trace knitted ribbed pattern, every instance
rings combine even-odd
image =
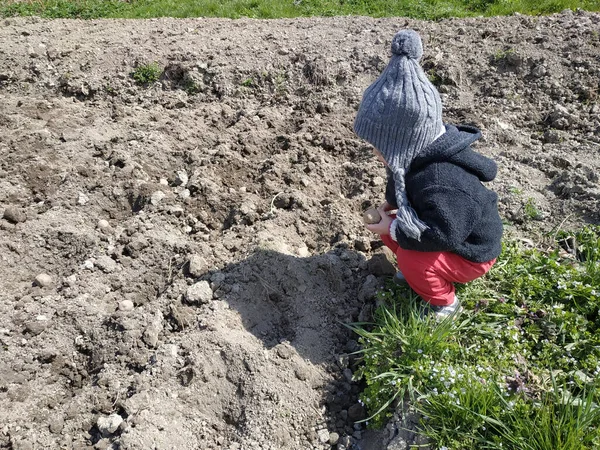
[[[408,236],[419,239],[421,234],[427,227],[417,216],[406,196],[404,179],[405,174],[416,155],[439,135],[443,129],[441,100],[437,91],[428,79],[419,63],[422,53],[422,43],[418,34],[412,30],[402,30],[395,35],[392,42],[392,55],[391,60],[378,79],[365,90],[354,125],[354,129],[357,135],[369,142],[381,152],[393,174],[395,183],[398,208],[397,218],[402,230]]]

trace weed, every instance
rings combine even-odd
[[[442,77],[437,74],[436,70],[432,68],[427,73],[427,75],[430,81],[434,86],[439,87],[443,84],[443,80]]]
[[[523,208],[525,216],[529,219],[532,220],[538,220],[542,218],[542,215],[539,210],[538,210],[534,199],[530,197],[531,198],[528,198]]]
[[[513,186],[512,185],[509,189],[509,192],[514,195],[521,195],[523,192],[524,191],[520,188]]]
[[[185,79],[183,83],[183,87],[185,91],[188,95],[194,95],[199,93],[203,91],[203,86],[193,80],[188,78],[189,79]]]
[[[154,62],[138,66],[132,73],[132,78],[138,83],[143,85],[147,85],[155,82],[159,80],[162,71],[159,66],[158,63]]]
[[[498,50],[492,55],[491,60],[494,64],[502,66],[502,65],[507,66],[513,65],[518,62],[519,57],[516,51],[512,48],[506,48],[502,50]]]

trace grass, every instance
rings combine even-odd
[[[101,18],[204,17],[217,17],[238,18],[243,17],[267,19],[318,16],[362,15],[377,17],[387,17],[400,16],[422,19],[435,19],[455,17],[507,15],[516,12],[535,15],[559,12],[565,9],[575,9],[579,8],[592,11],[600,11],[600,0],[405,0],[273,0],[132,0],[128,1],[114,0],[0,0],[0,17],[35,15],[48,18],[80,18],[84,19]]]
[[[148,85],[155,82],[159,80],[162,71],[157,62],[139,65],[131,74],[132,78],[139,84],[144,85]]]
[[[574,234],[558,233],[544,250],[523,248],[516,242],[507,243],[497,263],[485,277],[459,288],[459,294],[467,310],[456,320],[437,322],[430,319],[420,319],[417,311],[420,300],[412,291],[391,285],[379,294],[383,305],[377,310],[372,324],[354,324],[349,326],[359,335],[361,362],[354,376],[366,385],[361,398],[370,414],[369,425],[376,427],[383,425],[400,399],[409,401],[423,416],[420,432],[429,437],[435,448],[457,449],[580,450],[600,448],[600,274],[600,226],[589,226]]]

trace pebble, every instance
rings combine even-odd
[[[191,303],[205,304],[211,301],[213,297],[213,292],[208,282],[203,280],[188,287],[185,296],[187,301]]]
[[[327,429],[322,429],[317,431],[318,438],[321,443],[325,443],[329,442],[330,436],[330,434]]]
[[[53,280],[51,276],[45,273],[41,273],[35,277],[35,280],[36,284],[42,287],[47,287],[51,285]]]
[[[88,203],[89,202],[89,198],[86,194],[82,193],[79,193],[77,203],[80,205],[84,205]]]
[[[158,344],[160,334],[163,329],[163,316],[161,312],[157,311],[152,321],[146,328],[143,334],[142,338],[145,343],[151,347],[156,348]]]
[[[27,322],[25,325],[25,330],[31,334],[34,335],[38,335],[48,328],[49,324],[49,320],[34,320]]]
[[[278,356],[283,359],[289,359],[293,356],[294,352],[290,346],[282,343],[277,345],[274,348]]]
[[[100,219],[97,224],[97,228],[103,230],[101,229],[105,229],[109,227],[109,223],[108,221],[104,219]]]
[[[11,223],[15,224],[25,222],[27,218],[26,214],[21,208],[9,207],[4,210],[3,218]]]
[[[339,439],[339,434],[334,432],[333,432],[329,434],[329,444],[331,445],[335,445],[338,443]]]
[[[151,204],[156,206],[157,205],[163,200],[166,195],[164,192],[160,191],[156,191],[151,194],[150,202]]]
[[[57,417],[52,417],[49,422],[49,428],[52,433],[57,434],[61,433],[64,427],[64,420],[62,417],[56,416]]]
[[[358,421],[363,419],[365,414],[365,410],[363,406],[361,404],[357,403],[348,408],[348,419],[354,422]]]
[[[191,276],[195,277],[199,277],[205,273],[208,269],[208,265],[205,259],[201,256],[197,254],[193,254],[189,260],[189,272]]]
[[[299,380],[304,381],[308,380],[310,377],[310,373],[309,369],[305,366],[297,366],[295,369],[295,375]]]
[[[119,310],[124,311],[130,311],[134,309],[134,303],[130,300],[124,300],[120,302],[119,303]]]
[[[114,413],[106,417],[107,416],[102,416],[97,419],[97,426],[100,432],[104,436],[108,436],[114,434],[117,430],[123,421],[123,418],[118,414]]]
[[[188,175],[186,171],[182,170],[183,171],[178,171],[176,172],[176,176],[173,184],[176,186],[183,186],[185,187],[188,183],[189,179]]]
[[[111,258],[110,256],[106,255],[102,255],[96,259],[95,265],[100,268],[103,272],[107,273],[111,273],[115,271],[117,267],[117,265],[116,261]]]
[[[93,270],[94,266],[94,263],[90,260],[85,260],[83,264],[81,266],[82,269],[91,270]]]
[[[375,176],[371,181],[371,185],[374,186],[381,186],[385,184],[385,179],[379,176]]]

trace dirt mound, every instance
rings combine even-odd
[[[407,25],[422,33],[425,46],[424,67],[443,95],[446,121],[477,125],[484,133],[477,150],[498,160],[500,171],[493,187],[499,194],[508,229],[532,231],[599,220],[599,14],[567,13],[555,16],[452,20],[430,23],[398,19],[342,18],[254,21],[249,20],[47,21],[36,19],[3,19],[0,34],[0,273],[0,448],[262,449],[367,448],[372,442],[357,421],[365,416],[357,398],[360,387],[352,382],[352,353],[358,346],[342,323],[368,317],[374,290],[392,270],[377,242],[361,225],[361,211],[382,199],[385,172],[350,128],[363,90],[384,68],[392,35]],[[144,86],[134,82],[131,72],[155,61],[161,69],[160,81]]]

